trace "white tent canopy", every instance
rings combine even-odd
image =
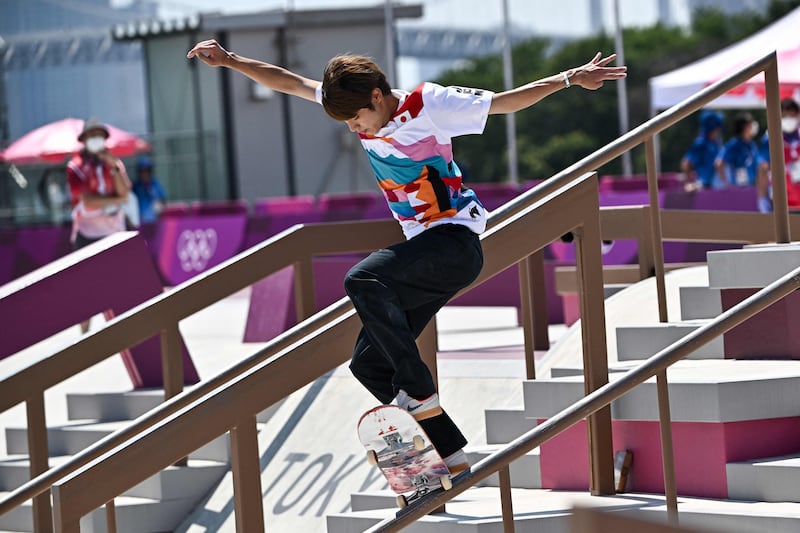
[[[651,109],[655,111],[668,108],[684,100],[711,84],[733,73],[738,69],[774,50],[778,51],[778,70],[782,96],[800,97],[800,53],[793,53],[800,50],[800,7],[784,17],[754,34],[717,52],[683,67],[650,79]],[[764,107],[763,84],[763,74],[750,80],[744,87],[726,94],[713,101],[708,107],[750,109]]]

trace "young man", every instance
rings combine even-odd
[[[599,54],[586,64],[502,93],[424,83],[411,92],[392,90],[379,66],[364,56],[336,56],[328,62],[321,82],[298,75],[278,66],[236,55],[212,40],[200,42],[186,54],[209,65],[228,67],[271,89],[320,103],[330,117],[343,122],[359,136],[393,216],[399,221],[407,240],[373,253],[348,272],[344,287],[364,325],[355,346],[350,367],[356,378],[382,403],[395,402],[417,418],[454,475],[469,467],[462,448],[467,441],[440,405],[433,380],[417,349],[415,339],[443,305],[478,276],[484,259],[478,235],[485,229],[486,212],[473,191],[461,185],[461,172],[452,156],[451,137],[482,132],[489,114],[517,112],[564,88],[574,85],[593,90],[602,86],[604,81],[626,77],[625,66],[607,67],[616,57]]]

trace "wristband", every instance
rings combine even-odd
[[[566,89],[567,87],[568,89],[571,85],[568,75],[567,71],[563,71],[562,74]]]

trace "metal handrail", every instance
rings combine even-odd
[[[662,322],[667,320],[660,210],[657,201],[657,185],[654,136],[658,133],[759,73],[764,71],[766,84],[768,131],[770,138],[778,141],[769,143],[774,176],[783,176],[785,171],[782,153],[776,50],[764,55],[741,70],[711,85],[684,101],[640,125],[599,151],[593,153],[496,211],[499,216],[511,216],[524,206],[525,202],[553,192],[581,172],[593,170],[642,143],[646,145],[648,184],[651,213],[651,257],[655,266],[659,317]],[[508,463],[537,446],[547,438],[539,438],[541,433],[553,427],[550,437],[594,412],[585,411],[586,400],[595,397],[600,390],[606,390],[609,385],[604,385],[575,404],[575,412],[583,415],[568,417],[572,421],[564,425],[560,421],[566,417],[554,418],[522,437],[534,435],[523,444],[518,440],[511,443],[503,450],[478,463],[473,470],[481,472],[480,478],[473,473],[465,474],[451,490],[436,495],[396,519],[388,519],[369,531],[394,531],[433,511],[482,479],[497,472],[502,479],[508,479]],[[657,385],[666,500],[668,513],[672,519],[677,519],[677,498],[674,480],[674,465],[666,372],[666,366],[646,377],[657,376]],[[775,233],[777,242],[790,242],[790,231],[785,179],[776,179],[773,183]],[[501,496],[504,512],[504,522],[513,521],[505,514],[511,508],[509,483],[501,484]],[[707,326],[686,337],[690,341],[713,327]],[[680,353],[682,344],[678,341],[676,350]],[[502,460],[512,454],[512,459]],[[596,408],[607,406],[610,401]]]
[[[772,68],[776,65],[776,54],[772,51],[744,69],[705,89],[693,97],[646,122],[610,144],[557,174],[549,180],[530,190],[492,213],[487,226],[492,227],[513,217],[526,207],[567,185],[587,171],[593,170],[638,145],[680,120],[712,100],[761,71]],[[47,490],[54,480],[59,479],[112,447],[111,442],[118,443],[149,427],[192,401],[210,389],[203,384],[166,403],[164,412],[151,418],[140,417],[134,425],[121,431],[116,437],[112,435],[100,441],[75,458],[86,457],[84,462],[70,462],[41,474],[12,493],[0,503],[0,515],[34,495]],[[125,320],[131,320],[141,326],[140,321],[134,320],[137,313],[145,310],[155,302],[166,297],[165,295],[153,299],[110,322],[105,329]],[[248,359],[227,370],[223,375],[212,379],[217,385],[247,368]],[[776,232],[780,234],[782,225],[787,228],[784,233],[788,236],[788,210],[784,218],[779,205],[775,210]],[[334,320],[349,310],[349,304],[344,299],[338,302],[327,319]],[[301,329],[294,328],[279,338],[288,343],[293,335],[301,335]],[[205,277],[187,282],[189,285],[202,283]],[[775,118],[770,115],[768,126],[772,127]],[[233,259],[224,265],[231,266]],[[776,165],[783,159],[776,158]]]
[[[450,490],[437,492],[404,511],[398,517],[385,520],[369,529],[369,533],[387,533],[397,531],[429,513],[486,478],[507,468],[509,464],[563,431],[606,406],[638,385],[664,371],[673,364],[683,359],[701,347],[800,288],[800,268],[797,268],[765,287],[677,341],[656,353],[640,365],[622,374],[620,378],[597,389],[511,442],[502,449],[490,455],[474,465],[471,469],[458,477]]]
[[[587,156],[492,212],[499,220],[503,220],[522,209],[527,205],[557,190],[579,175],[595,170],[637,146],[696,111],[757,74],[777,65],[777,53],[772,51],[755,60],[741,70],[710,85],[689,98],[648,120],[599,150]],[[783,176],[783,158],[781,148],[777,147],[778,155],[771,154],[771,159],[776,167],[772,174]],[[776,226],[784,225],[788,228],[788,210],[783,212],[775,199]],[[780,128],[780,115],[775,122],[774,117],[768,116],[768,125],[778,129],[774,132],[769,129],[770,139],[782,139]],[[780,183],[784,183],[783,188],[785,195],[785,181],[775,180],[774,188],[781,188]],[[775,146],[779,143],[771,143],[770,147]]]
[[[160,468],[203,443],[227,431],[249,430],[248,424],[255,421],[255,413],[288,394],[291,387],[299,386],[312,376],[320,376],[342,362],[320,355],[343,352],[341,343],[350,333],[355,340],[356,324],[352,311],[343,318],[324,326],[324,332],[309,332],[300,344],[279,353],[185,408],[135,440],[130,440],[53,486],[53,498],[57,515],[66,531],[76,530],[76,517],[105,501],[108,494],[118,494],[150,474],[149,468]],[[564,188],[560,193],[533,205],[513,220],[484,234],[494,248],[505,250],[506,254],[489,254],[479,281],[486,279],[547,244],[571,228],[583,228],[592,243],[580,264],[587,266],[589,294],[602,294],[597,285],[598,279],[591,279],[591,272],[598,272],[601,264],[597,215],[599,210],[596,174],[590,173]],[[133,460],[133,456],[150,458],[148,469],[126,469],[119,466]],[[241,464],[234,460],[234,480],[239,475],[258,479],[258,467],[241,470]],[[280,383],[266,391],[263,387],[264,379],[272,374],[282,376]],[[594,343],[605,345],[605,329],[592,326]],[[602,298],[594,298],[599,305],[586,307],[589,315],[600,316],[602,312]],[[518,240],[520,234],[526,234],[527,247],[509,247],[509,242]],[[241,514],[253,520],[263,520],[259,505],[259,510]],[[547,220],[548,233],[535,231],[543,220]],[[605,350],[598,350],[596,358],[605,364]],[[288,371],[296,358],[303,369]],[[613,486],[613,465],[609,462],[609,480]],[[108,469],[116,473],[111,479],[102,475]],[[163,438],[173,443],[167,450],[161,443]],[[610,409],[607,415],[609,447],[610,443]],[[95,480],[98,475],[105,480],[100,487]],[[256,530],[257,523],[251,523],[247,530]],[[573,211],[563,208],[567,205],[579,207]],[[191,439],[185,431],[191,427]],[[585,319],[584,327],[593,322]]]

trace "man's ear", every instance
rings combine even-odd
[[[372,100],[373,104],[378,104],[382,101],[383,97],[383,92],[377,87],[373,89],[372,94]]]

